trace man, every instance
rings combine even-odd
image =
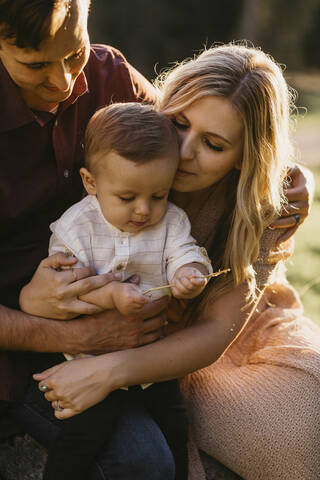
[[[99,312],[99,308],[76,299],[82,294],[111,280],[113,275],[96,276],[88,268],[59,271],[60,267],[74,265],[75,259],[60,254],[42,261],[32,281],[27,287],[34,295],[35,301],[23,306],[27,314],[19,311],[19,292],[30,280],[41,260],[47,256],[50,223],[60,216],[69,206],[81,198],[82,192],[79,170],[83,157],[83,136],[89,118],[100,107],[111,102],[140,101],[155,101],[153,88],[124,58],[120,52],[105,46],[90,47],[87,29],[87,19],[90,0],[0,0],[0,157],[1,161],[0,200],[1,223],[0,250],[1,277],[0,284],[0,412],[22,400],[30,373],[57,361],[54,355],[40,352],[98,353],[131,347],[154,341],[160,334],[166,318],[162,312],[166,305],[166,300],[149,304],[138,318],[125,318],[115,312]],[[27,407],[16,410],[23,424],[30,434],[46,445],[57,432],[50,406],[34,388],[26,396]],[[149,471],[150,478],[157,478],[160,463],[170,471],[161,474],[168,478],[173,475],[172,460],[169,452],[164,450],[157,456],[153,454],[154,464],[158,472]],[[102,469],[112,476],[112,470],[105,455]],[[156,452],[157,438],[152,451]],[[80,318],[72,319],[80,314],[86,314]]]

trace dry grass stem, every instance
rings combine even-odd
[[[230,269],[226,269],[224,270],[220,270],[216,272],[211,273],[211,274],[199,276],[199,278],[203,278],[210,279],[214,277],[216,277],[222,274],[224,274],[230,271]],[[167,284],[169,285],[165,285],[148,289],[148,290],[142,292],[142,294],[147,294],[153,291],[159,290],[167,288],[170,288],[174,286],[173,284]]]

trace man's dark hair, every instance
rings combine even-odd
[[[63,8],[65,11],[65,19],[69,14],[72,0],[0,0],[0,38],[12,40],[15,45],[20,48],[31,48],[38,51],[41,43],[58,29],[55,28],[55,21],[57,17],[56,13],[60,13]],[[80,0],[89,3],[89,0]]]

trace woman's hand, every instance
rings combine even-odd
[[[81,314],[92,315],[102,311],[101,307],[79,300],[78,297],[117,279],[113,274],[96,275],[92,269],[84,267],[80,268],[72,268],[77,262],[76,258],[62,253],[58,253],[43,260],[40,264],[31,280],[22,290],[20,294],[20,306],[23,311],[32,315],[48,318],[65,320],[73,318]],[[65,270],[61,270],[64,266]]]
[[[57,365],[38,374],[33,375],[34,379],[39,382],[39,388],[44,394],[47,400],[52,403],[55,415],[60,420],[65,419],[80,413],[103,400],[115,388],[111,383],[111,374],[109,382],[107,356],[105,354],[102,363],[102,357],[92,357],[73,360]],[[110,373],[112,369],[110,365]]]
[[[289,170],[288,176],[291,180],[289,187],[284,191],[289,203],[285,207],[282,213],[282,216],[270,225],[270,228],[281,228],[286,229],[285,233],[280,236],[277,243],[280,244],[292,236],[308,215],[311,207],[314,191],[314,183],[313,174],[306,168],[296,165],[295,167]]]
[[[90,351],[106,351],[103,343],[109,336],[108,332],[103,332],[103,328],[117,328],[113,346],[116,351],[112,353],[69,361],[55,366],[41,373],[34,375],[34,379],[40,382],[39,387],[44,394],[48,401],[52,402],[56,417],[60,419],[68,418],[81,412],[101,401],[112,391],[126,384],[123,376],[127,369],[126,356],[122,356],[121,348],[128,352],[139,349],[130,348],[155,342],[163,332],[163,327],[167,324],[165,308],[168,302],[169,297],[163,297],[155,301],[148,303],[138,317],[129,319],[118,314],[116,319],[113,311],[105,312],[92,317],[87,323],[82,319],[74,320],[82,325],[84,334],[91,335],[90,343],[95,347]],[[87,345],[87,350],[79,349],[83,352],[88,351],[89,338],[85,340],[83,346]],[[104,320],[97,330],[95,320]],[[108,348],[112,347],[109,339],[107,343]],[[104,318],[106,314],[109,318]]]

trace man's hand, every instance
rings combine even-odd
[[[73,354],[85,353],[92,354],[99,354],[113,351],[122,350],[147,344],[157,340],[163,335],[163,329],[167,324],[167,313],[166,308],[169,301],[169,297],[162,297],[162,298],[146,304],[139,313],[133,316],[124,316],[114,310],[105,311],[101,313],[89,316],[82,317],[63,324],[64,327],[70,327],[74,330],[74,334],[67,340],[69,342],[64,351]]]
[[[77,259],[62,253],[58,253],[43,260],[40,264],[30,282],[22,290],[20,294],[20,307],[24,312],[41,317],[65,320],[73,318],[81,314],[95,314],[102,311],[101,307],[82,301],[78,297],[95,289],[105,285],[111,281],[117,280],[117,277],[111,274],[98,275],[90,268],[71,268],[77,263]],[[63,267],[68,269],[61,270]]]
[[[0,348],[4,350],[46,352],[69,352],[73,354],[84,353],[96,354],[126,349],[139,346],[153,342],[163,335],[163,328],[167,323],[167,315],[166,308],[170,298],[164,297],[158,300],[146,304],[138,315],[127,317],[123,316],[116,311],[112,310],[88,316],[79,317],[65,322],[57,320],[44,318],[32,315],[0,305]]]
[[[183,266],[176,271],[172,282],[174,285],[172,288],[172,293],[175,298],[182,299],[190,299],[195,297],[199,295],[205,287],[207,282],[206,278],[203,277],[201,272],[196,268],[188,266]]]
[[[279,228],[286,229],[285,233],[279,237],[277,244],[282,243],[293,235],[309,214],[312,202],[314,191],[314,181],[313,174],[306,168],[296,165],[295,167],[289,170],[288,177],[291,179],[289,187],[284,191],[289,203],[283,208],[282,216],[270,225],[270,228]]]

